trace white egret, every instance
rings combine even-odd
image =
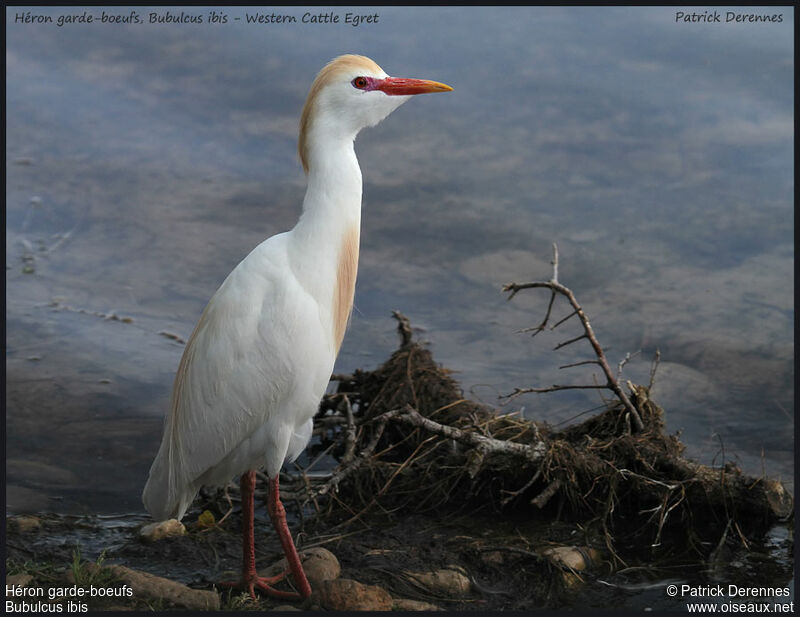
[[[263,241],[231,272],[208,303],[186,345],[176,376],[160,449],[152,465],[143,496],[144,505],[156,521],[182,517],[202,485],[222,485],[241,474],[243,530],[243,570],[240,585],[254,597],[256,587],[275,597],[307,597],[311,591],[289,531],[279,493],[279,472],[283,463],[297,458],[311,438],[314,415],[328,383],[345,332],[353,302],[359,250],[362,178],[353,143],[361,128],[372,127],[415,94],[450,91],[452,87],[433,81],[389,77],[375,62],[361,55],[342,55],[325,66],[313,82],[300,119],[299,155],[308,179],[302,214],[294,228]],[[268,511],[287,558],[298,593],[278,590],[272,586],[287,575],[259,577],[255,565],[253,521],[255,470],[263,466],[269,478]]]

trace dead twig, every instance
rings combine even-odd
[[[349,462],[338,466],[327,482],[317,491],[317,495],[321,496],[326,494],[330,491],[335,491],[342,480],[353,472],[371,457],[385,428],[388,418],[384,420],[379,418],[374,429],[372,437],[369,442],[359,455]]]
[[[651,367],[648,386],[648,390],[651,390],[654,384],[655,376],[658,367],[660,362],[661,354],[660,349],[657,349]]]
[[[542,473],[541,469],[538,469],[525,484],[519,489],[515,491],[503,491],[508,495],[501,500],[501,505],[506,505],[514,499],[522,494],[529,488],[538,480]]]
[[[600,385],[556,385],[540,388],[515,388],[511,394],[502,396],[502,398],[511,399],[526,393],[545,393],[563,390],[578,389],[605,389],[606,386]]]
[[[398,322],[398,331],[401,336],[401,347],[404,347],[410,344],[412,339],[412,331],[409,319],[396,310],[391,312],[393,316]]]
[[[597,358],[597,363],[605,375],[606,383],[603,387],[611,390],[629,413],[636,431],[642,431],[644,427],[639,413],[619,384],[609,365],[604,352],[597,339],[588,318],[576,298],[572,290],[558,282],[558,253],[557,244],[553,243],[553,271],[552,278],[548,281],[537,281],[519,284],[514,282],[504,285],[503,291],[509,293],[508,300],[512,299],[520,290],[535,288],[546,288],[551,290],[551,299],[544,320],[533,329],[537,333],[546,327],[550,317],[553,299],[557,293],[565,297],[574,310],[572,314],[578,315],[585,333],[561,343],[555,347],[556,350],[585,338],[589,341]],[[510,398],[526,392],[549,392],[567,389],[595,388],[597,386],[553,386],[549,388],[539,388],[515,389],[514,393],[501,398]]]
[[[355,425],[352,408],[348,397],[345,394],[342,398],[342,403],[346,412],[347,425],[345,433],[346,444],[345,448],[345,452],[342,458],[341,463],[345,464],[349,463],[354,457],[356,442],[356,434]]]
[[[551,483],[538,495],[529,502],[533,505],[535,505],[540,509],[544,507],[546,504],[556,493],[562,487],[562,481],[557,478]]]
[[[642,350],[638,350],[632,354],[630,352],[626,353],[625,357],[618,364],[617,379],[618,383],[622,378],[622,374],[624,366],[635,356],[640,354]]]
[[[546,444],[541,441],[532,445],[500,440],[484,436],[474,432],[463,431],[459,429],[448,425],[440,424],[425,417],[407,404],[404,408],[388,411],[376,419],[384,422],[393,419],[403,423],[422,428],[430,432],[438,434],[492,454],[509,454],[522,457],[533,462],[541,460],[546,452]]]

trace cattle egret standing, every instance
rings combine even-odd
[[[284,461],[292,461],[304,450],[312,434],[314,414],[326,389],[345,331],[353,303],[359,249],[362,178],[353,143],[360,129],[375,125],[415,94],[451,91],[449,86],[433,81],[390,77],[374,62],[365,56],[343,55],[326,64],[313,82],[300,119],[299,156],[308,179],[302,214],[294,228],[263,241],[231,272],[208,303],[186,346],[176,374],[162,440],[143,493],[143,503],[155,520],[181,519],[202,485],[223,485],[240,474],[243,524],[243,573],[239,583],[255,599],[255,588],[280,598],[309,597],[311,590],[288,528],[279,493],[279,472]],[[269,478],[268,511],[290,566],[287,572],[269,579],[256,574],[253,533],[255,469],[263,466]],[[272,586],[291,571],[298,593],[277,590]]]

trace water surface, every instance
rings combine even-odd
[[[408,314],[441,363],[455,371],[467,394],[492,404],[515,387],[591,382],[592,372],[556,367],[588,357],[589,349],[575,345],[553,354],[553,345],[576,334],[574,323],[532,339],[515,331],[539,323],[549,297],[528,291],[508,303],[499,291],[503,282],[550,278],[551,242],[559,242],[561,281],[576,291],[613,365],[632,353],[623,377],[646,383],[656,349],[662,354],[653,395],[666,410],[668,430],[680,432],[691,456],[709,465],[732,460],[752,474],[768,473],[793,482],[793,10],[734,7],[736,13],[781,14],[782,23],[676,24],[675,10],[664,8],[354,8],[352,12],[380,15],[375,24],[247,24],[254,8],[225,8],[228,24],[15,24],[17,12],[56,17],[84,9],[7,8],[7,474],[9,510],[140,512],[140,491],[155,453],[182,344],[160,333],[188,337],[206,302],[230,270],[260,241],[295,224],[305,183],[296,155],[297,120],[310,82],[324,62],[346,51],[369,55],[391,75],[437,79],[455,87],[451,94],[415,98],[356,142],[364,177],[363,231],[355,311],[336,371],[375,367],[396,347],[392,309]],[[557,424],[602,403],[598,393],[522,397],[506,407]],[[137,10],[205,16],[211,8]],[[304,8],[270,9],[300,19]],[[114,7],[107,14],[130,15]]]

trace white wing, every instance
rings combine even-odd
[[[284,233],[265,241],[234,269],[209,302],[187,344],[177,372],[160,450],[153,464],[143,498],[146,507],[157,520],[182,516],[202,482],[213,476],[229,478],[257,465],[251,459],[268,443],[274,443],[276,433],[286,434],[283,452],[276,453],[282,463],[291,435],[314,413],[320,397],[318,373],[329,376],[334,360],[327,351],[318,305],[294,280],[286,258]],[[313,387],[304,385],[308,380],[315,381]]]

